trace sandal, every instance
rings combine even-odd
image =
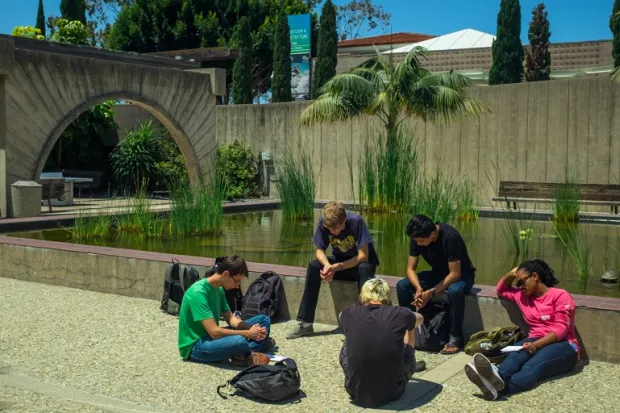
[[[444,346],[440,353],[446,355],[450,355],[458,353],[460,350],[459,346],[455,342],[451,341]]]

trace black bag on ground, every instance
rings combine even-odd
[[[225,296],[231,312],[241,311],[243,302],[243,294],[241,288],[237,288],[229,290],[225,290]],[[221,262],[226,257],[222,256],[223,257],[217,257],[215,261],[215,265],[208,270],[205,275],[205,279],[213,275],[217,272],[217,264]]]
[[[242,314],[243,321],[260,314],[269,316],[272,320],[276,319],[280,311],[280,303],[282,291],[282,281],[279,275],[271,271],[267,271],[262,274],[249,286],[243,299]]]
[[[294,396],[298,394],[301,385],[299,372],[295,361],[291,359],[286,359],[273,365],[268,364],[248,367],[240,372],[225,384],[218,386],[217,391],[222,398],[227,399],[221,392],[221,389],[229,385],[235,389],[235,393],[248,398],[255,399],[261,399],[273,402],[281,401]]]
[[[415,331],[415,346],[416,350],[435,352],[442,350],[445,345],[449,340],[450,320],[450,314],[448,302],[443,301],[437,302],[429,301],[425,307],[418,311],[424,317],[424,321]]]
[[[162,299],[161,300],[160,308],[162,311],[172,315],[178,315],[179,313],[185,291],[200,278],[198,271],[193,267],[182,264],[178,261],[173,259],[173,262],[168,267],[165,274]]]

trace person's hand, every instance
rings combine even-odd
[[[264,340],[267,336],[267,330],[265,327],[261,327],[260,329],[259,336],[254,340],[256,341],[260,341]]]
[[[321,274],[320,274],[322,279],[328,282],[331,282],[338,268],[338,264],[329,264],[331,265],[327,265],[321,270]]]
[[[262,336],[264,328],[260,326],[260,324],[254,324],[246,333],[246,338],[251,340],[260,341],[261,334]]]
[[[416,299],[412,304],[416,306],[419,309],[423,309],[430,299],[432,295],[430,290],[426,290],[428,291],[423,291]]]
[[[523,350],[527,351],[528,353],[533,354],[538,350],[538,346],[536,342],[525,342],[523,346]]]
[[[418,299],[422,294],[424,291],[421,287],[417,287],[419,288],[416,288],[416,292],[415,294],[414,301]]]

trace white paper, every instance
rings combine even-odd
[[[505,348],[501,349],[502,354],[503,353],[520,351],[523,347],[524,346],[506,346]]]
[[[267,353],[265,354],[269,357],[270,361],[277,362],[282,361],[289,358],[286,356],[280,356],[272,354]]]

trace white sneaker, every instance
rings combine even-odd
[[[498,392],[494,386],[487,380],[479,374],[475,367],[471,362],[465,365],[464,369],[467,376],[470,380],[473,383],[479,388],[483,395],[483,398],[488,401],[495,401],[498,397]]]
[[[476,353],[473,357],[473,363],[478,373],[494,387],[498,392],[504,389],[505,384],[499,373],[498,369],[487,357],[480,353]]]

